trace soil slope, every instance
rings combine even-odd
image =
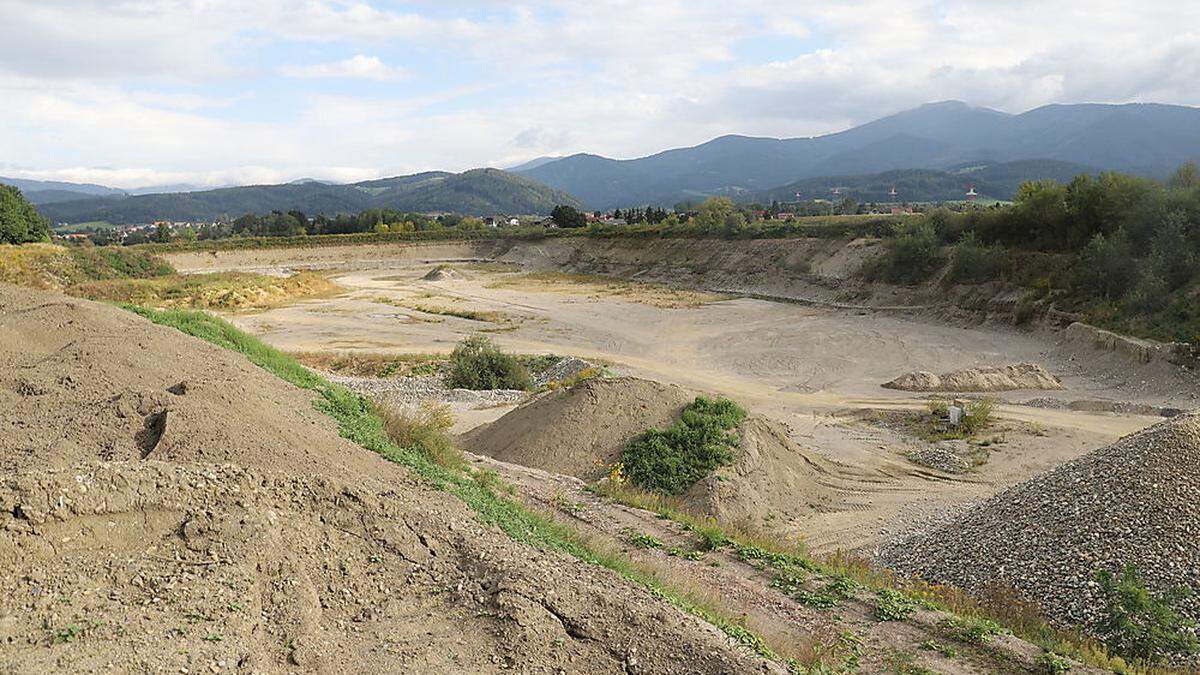
[[[494,422],[469,432],[462,440],[467,449],[505,462],[538,468],[554,473],[570,475],[585,480],[595,480],[607,474],[610,466],[617,462],[629,441],[651,428],[666,428],[679,418],[683,408],[696,397],[680,387],[635,378],[621,377],[608,379],[591,379],[569,389],[559,389],[525,403]]]
[[[923,536],[897,546],[884,556],[893,567],[935,582],[950,583],[976,593],[993,588],[1010,588],[1060,621],[1095,625],[1103,607],[1095,577],[1097,570],[1119,571],[1127,565],[1134,565],[1152,589],[1188,588],[1192,594],[1180,607],[1189,616],[1200,619],[1200,580],[1194,574],[1200,563],[1200,417],[1192,412],[1129,436],[1006,491]]]
[[[460,500],[417,483],[406,471],[340,439],[331,421],[314,412],[309,394],[285,384],[234,355],[108,306],[0,285],[0,546],[0,670],[7,672],[95,671],[418,672],[760,672],[774,667],[748,655],[716,629],[598,568],[522,545],[477,520]]]

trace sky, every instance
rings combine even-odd
[[[1175,0],[1028,1],[1024,0],[806,2],[802,0],[429,0],[0,0],[0,175],[104,184],[124,188],[174,184],[217,185],[279,182],[302,177],[348,181],[423,171],[511,166],[532,158],[586,152],[627,159],[732,133],[780,137],[820,135],[929,102],[952,99],[1015,113],[1050,103],[1143,101],[1200,106],[1200,3]]]

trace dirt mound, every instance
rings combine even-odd
[[[447,266],[441,265],[432,269],[422,277],[422,280],[429,281],[456,280],[465,278],[460,271]]]
[[[585,371],[596,369],[595,364],[575,357],[564,357],[556,363],[538,375],[533,382],[536,387],[541,387],[558,382],[562,382],[576,376]]]
[[[311,397],[229,353],[116,308],[0,285],[0,617],[0,671],[327,672],[755,672],[773,668],[733,645],[722,632],[598,567],[518,543],[480,520],[459,499],[418,482],[407,471],[339,438],[331,421],[313,411]]]
[[[463,442],[470,451],[506,462],[592,481],[606,476],[611,465],[617,462],[629,441],[651,428],[665,428],[677,421],[683,408],[695,398],[695,393],[656,382],[627,377],[588,380],[572,388],[555,391],[520,406],[498,420],[466,434]],[[775,526],[818,508],[832,499],[833,491],[820,482],[829,472],[826,461],[794,444],[782,424],[756,417],[748,419],[738,431],[741,438],[737,461],[695,484],[682,495],[682,501],[693,509],[731,523],[753,521],[759,527],[770,513]]]
[[[938,375],[927,371],[915,371],[901,376],[883,385],[886,388],[917,392],[995,392],[1028,389],[1056,390],[1064,388],[1059,380],[1040,365],[1028,363],[996,367],[983,367],[958,370]]]
[[[506,462],[574,476],[584,480],[595,480],[607,474],[610,466],[615,463],[630,440],[651,428],[666,428],[678,419],[683,408],[696,396],[679,387],[635,378],[621,377],[589,380],[571,388],[554,391],[525,403],[494,422],[469,432],[461,439],[468,450]]]
[[[235,353],[185,336],[172,328],[157,326],[118,308],[0,284],[0,444],[0,469],[6,472],[64,467],[86,460],[154,459],[186,462],[227,463],[269,469],[285,466],[297,472],[342,476],[378,472],[386,463],[339,437],[334,421],[313,408],[313,394],[288,385]]]
[[[757,527],[783,525],[787,522],[825,507],[834,498],[834,490],[823,483],[831,472],[827,462],[820,457],[799,447],[779,423],[763,418],[751,417],[739,429],[741,441],[738,457],[734,464],[720,469],[691,487],[681,498],[693,509],[728,523],[752,523]]]
[[[885,561],[896,569],[935,582],[953,584],[978,593],[993,588],[1011,588],[1059,621],[1095,625],[1102,609],[1095,577],[1097,570],[1117,571],[1132,563],[1153,589],[1188,588],[1193,593],[1179,608],[1192,618],[1200,618],[1200,580],[1194,572],[1200,565],[1200,445],[1200,416],[1189,413],[1129,436],[1013,488],[973,508],[927,534],[902,543],[883,553]]]

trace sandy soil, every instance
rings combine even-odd
[[[1181,401],[1179,382],[1146,384],[1135,366],[1091,366],[1087,356],[1058,345],[1053,337],[994,327],[962,328],[885,312],[853,311],[749,299],[670,303],[641,301],[635,292],[605,293],[566,277],[554,283],[521,284],[519,274],[491,266],[460,264],[460,278],[431,281],[421,279],[439,262],[481,255],[479,249],[451,245],[398,252],[374,251],[358,261],[339,253],[305,250],[301,260],[287,260],[286,250],[222,259],[221,265],[269,271],[270,265],[342,267],[333,279],[349,293],[231,320],[276,346],[291,351],[445,352],[466,335],[484,331],[510,351],[572,355],[611,362],[617,372],[731,396],[754,412],[786,424],[796,442],[830,459],[839,498],[829,512],[777,525],[806,538],[816,551],[844,548],[868,550],[898,532],[914,527],[1157,421],[1150,416],[1038,408],[1018,405],[1038,392],[1002,392],[996,415],[1014,426],[984,466],[967,476],[951,476],[915,465],[903,457],[914,441],[862,420],[862,411],[922,408],[922,395],[881,388],[881,384],[912,370],[942,371],[1025,362],[1039,363],[1064,382],[1063,399],[1096,399],[1191,407],[1191,397]],[[498,323],[404,309],[421,303],[504,316]],[[526,262],[552,258],[542,249],[522,251],[505,248],[502,259]],[[211,260],[171,259],[177,267],[214,268]],[[507,408],[488,411],[498,418]]]

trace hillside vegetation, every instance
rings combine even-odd
[[[0,184],[0,244],[17,244],[49,240],[49,224],[24,197],[19,189],[12,186]]]
[[[885,253],[863,270],[868,277],[896,283],[922,283],[945,269],[947,283],[973,284],[1003,282],[1028,288],[1021,313],[1028,319],[1036,310],[1053,308],[1079,313],[1092,323],[1133,335],[1200,344],[1200,279],[1195,268],[1200,247],[1200,170],[1191,163],[1178,169],[1165,183],[1109,171],[1097,177],[1080,175],[1066,185],[1052,180],[1023,184],[1012,207],[952,212],[940,209],[895,228],[885,240]]]
[[[175,272],[170,265],[147,251],[105,247],[66,247],[48,244],[27,244],[22,246],[0,245],[0,282],[50,289],[61,290],[81,283],[109,279],[141,279],[161,276]]]
[[[272,211],[300,211],[311,215],[353,213],[375,208],[408,211],[440,211],[472,215],[513,214],[547,214],[558,204],[580,205],[574,197],[529,178],[493,169],[480,169],[458,174],[433,172],[345,185],[326,184],[314,181],[276,185],[246,186],[195,192],[99,197],[40,205],[39,210],[52,221],[72,223],[99,221],[118,223],[144,223],[160,220],[183,221],[229,220],[246,213],[268,213]]]

